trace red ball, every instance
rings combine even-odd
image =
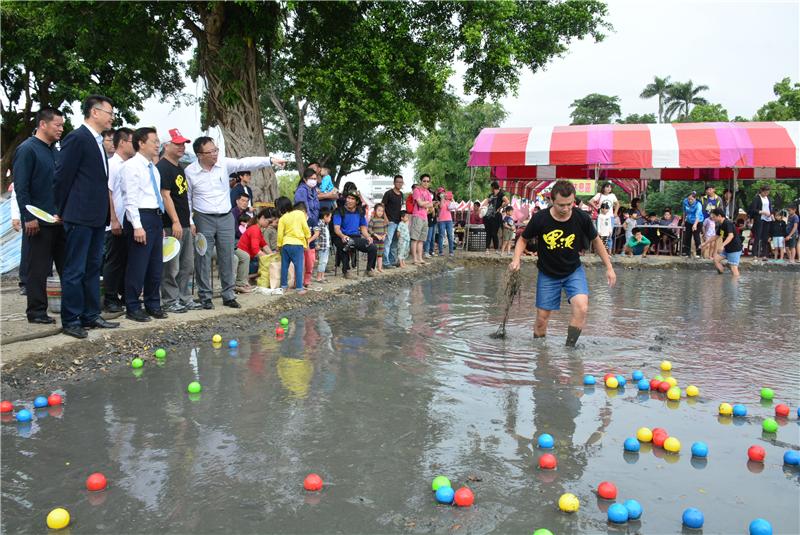
[[[555,456],[551,454],[547,453],[542,455],[539,459],[539,468],[549,470],[557,468],[557,460]]]
[[[606,373],[603,379],[603,383],[604,383],[611,377],[616,377],[616,374],[610,373]]]
[[[103,474],[98,472],[99,473],[94,473],[89,476],[86,481],[86,486],[89,491],[97,491],[104,490],[107,486],[107,479]]]
[[[652,442],[656,447],[663,447],[664,443],[669,436],[665,431],[659,433],[654,432]]]
[[[659,380],[655,379],[651,379],[649,385],[650,383],[650,390],[655,391],[657,391],[661,383]]]
[[[659,433],[663,433],[667,434],[667,433],[666,429],[658,427],[656,427],[652,429],[652,433],[654,434]]]
[[[749,460],[756,462],[763,462],[765,458],[766,453],[764,448],[760,446],[755,445],[748,448],[748,456]]]
[[[323,480],[319,475],[312,473],[307,476],[304,480],[304,486],[305,490],[310,491],[318,491],[322,489],[323,485]]]
[[[48,405],[51,406],[57,406],[62,404],[62,396],[56,393],[52,393],[48,398]]]
[[[671,386],[668,382],[664,381],[663,381],[659,383],[658,387],[658,391],[662,393],[666,393],[669,389]]]
[[[280,326],[276,328],[275,332],[277,336],[283,336],[285,333],[285,331],[283,327]]]
[[[0,413],[5,413],[12,412],[13,410],[13,404],[9,401],[3,400],[5,401],[0,402]]]
[[[617,489],[615,485],[610,482],[604,481],[599,484],[597,491],[599,497],[604,499],[611,500],[616,499],[617,495]]]
[[[470,507],[474,502],[474,494],[469,488],[465,487],[460,487],[455,493],[454,498],[454,502],[457,506],[464,507]]]
[[[783,404],[779,404],[775,406],[775,412],[776,416],[781,417],[788,417],[790,412],[790,409],[788,405]]]

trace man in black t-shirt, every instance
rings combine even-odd
[[[537,237],[538,264],[539,272],[537,278],[536,302],[537,312],[533,338],[545,337],[548,323],[552,310],[560,310],[561,294],[564,290],[571,307],[571,315],[566,342],[566,346],[575,346],[585,324],[588,311],[588,285],[580,259],[579,251],[584,241],[592,241],[606,268],[609,287],[616,283],[616,276],[606,249],[589,215],[582,211],[574,209],[576,191],[573,184],[564,180],[558,180],[551,190],[553,205],[534,214],[517,242],[509,270],[515,271],[520,269],[520,261],[529,240]]]
[[[402,191],[404,180],[401,175],[395,175],[393,182],[393,188],[385,192],[382,199],[386,216],[389,221],[384,245],[383,262],[383,268],[394,268],[397,261],[397,243],[395,239],[398,225],[400,221],[400,213],[404,208],[404,197]]]
[[[719,207],[714,209],[710,212],[710,216],[716,224],[717,236],[716,240],[708,240],[700,248],[713,247],[712,251],[716,251],[721,244],[722,250],[713,256],[714,264],[719,274],[723,274],[724,270],[721,260],[725,258],[734,278],[738,278],[739,274],[738,267],[743,248],[741,239],[737,231],[733,222],[725,217],[725,213],[723,209]]]

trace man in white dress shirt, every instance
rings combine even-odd
[[[139,128],[133,132],[132,144],[136,154],[122,165],[120,172],[125,212],[124,231],[128,240],[128,254],[125,279],[126,317],[134,321],[145,322],[151,321],[151,317],[162,319],[167,317],[160,304],[160,285],[162,273],[162,244],[163,228],[162,217],[164,206],[160,191],[160,175],[152,161],[158,154],[160,144],[155,128]],[[144,292],[144,311],[138,297]]]
[[[198,234],[202,234],[207,241],[207,249],[204,255],[195,254],[195,272],[197,276],[200,301],[204,309],[213,309],[211,280],[211,258],[215,245],[217,250],[217,264],[222,287],[223,305],[233,308],[241,308],[234,295],[235,275],[233,271],[234,237],[234,227],[230,197],[229,174],[244,170],[254,170],[266,167],[274,163],[282,166],[286,161],[264,157],[248,157],[239,159],[227,158],[218,159],[219,151],[211,137],[202,136],[194,140],[193,149],[198,159],[185,169],[188,186],[189,203]]]
[[[122,198],[122,190],[120,182],[120,170],[124,162],[132,157],[135,153],[131,139],[133,132],[130,128],[122,127],[115,132],[113,137],[114,155],[108,160],[109,172],[108,184],[110,209],[110,225],[106,231],[105,254],[103,273],[104,299],[104,310],[113,313],[122,311],[124,302],[125,274],[125,269],[127,261],[127,240],[122,231],[122,224],[124,220],[124,206]]]

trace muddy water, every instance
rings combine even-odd
[[[138,378],[127,368],[108,378],[68,387],[63,409],[38,410],[32,424],[2,423],[2,532],[44,532],[46,512],[59,505],[72,512],[71,533],[388,533],[529,533],[542,526],[556,533],[680,533],[682,509],[695,506],[705,512],[705,533],[742,533],[756,516],[770,520],[776,533],[799,533],[800,472],[782,466],[783,452],[800,444],[796,409],[800,396],[799,322],[800,285],[793,274],[744,275],[738,283],[712,273],[676,271],[624,271],[615,290],[603,288],[601,270],[588,270],[593,291],[589,327],[576,351],[562,348],[567,316],[555,314],[548,339],[534,342],[529,334],[534,297],[529,283],[511,312],[507,340],[491,340],[503,309],[495,301],[502,270],[476,267],[426,281],[392,295],[294,316],[286,338],[276,341],[272,325],[258,325],[238,335],[238,349],[213,348],[209,340],[198,340],[195,347],[172,347],[162,367],[149,359]],[[702,396],[695,402],[666,403],[662,396],[580,386],[583,374],[640,370],[653,377],[662,358],[670,358],[680,385],[699,385]],[[603,479],[616,483],[620,500],[637,499],[645,509],[641,521],[618,527],[606,523],[607,502],[599,501],[592,492]],[[647,447],[637,454],[623,454],[622,442],[641,426],[664,427],[684,444],[680,456]],[[438,473],[474,489],[477,504],[469,510],[435,505],[429,482]],[[774,387],[777,402],[788,402],[794,410],[775,435],[762,434],[760,423],[774,408],[757,400],[760,386]],[[535,440],[543,431],[556,437],[557,471],[538,471]],[[747,403],[750,415],[742,420],[717,418],[719,401]],[[102,471],[111,482],[107,491],[88,493],[83,481],[93,471]],[[580,511],[571,515],[557,511],[557,498],[566,491],[581,498]],[[310,471],[322,474],[327,486],[319,493],[304,492],[301,480]],[[764,465],[747,464],[746,449],[756,443],[768,451]],[[710,452],[706,463],[692,459],[688,449],[695,440],[707,442]],[[204,386],[200,396],[188,396],[185,386],[194,379]]]

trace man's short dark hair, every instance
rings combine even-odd
[[[759,192],[770,191],[770,186],[768,185],[763,185],[759,188]]]
[[[570,182],[566,180],[558,180],[553,186],[551,190],[551,196],[554,201],[557,194],[563,198],[567,198],[572,195],[576,195],[575,186]]]
[[[241,192],[237,198],[237,200],[238,200],[242,198],[247,198],[248,200],[250,199],[250,195],[245,192]]]
[[[492,190],[496,189],[500,189],[500,186],[498,181],[492,181],[490,186]]]
[[[397,181],[398,179],[403,180],[403,176],[398,174],[393,177],[393,183]]]
[[[115,149],[117,149],[122,140],[129,141],[133,133],[133,129],[126,127],[121,127],[114,132],[113,139],[113,145]]]
[[[109,104],[113,107],[114,105],[113,101],[109,98],[103,95],[91,95],[85,99],[82,104],[82,111],[85,118],[89,118],[91,114],[91,110],[101,103],[105,102]]]
[[[111,128],[113,129],[109,129],[103,130],[101,133],[102,138],[111,137],[113,138],[115,131],[115,129]]]
[[[632,234],[643,233],[643,231],[641,227],[635,227],[632,232]]]
[[[38,127],[39,123],[43,121],[47,123],[51,122],[56,116],[63,117],[63,113],[59,110],[55,108],[51,107],[42,107],[36,114],[36,126]]]
[[[667,212],[672,213],[672,209],[668,207],[664,209],[665,214]]]
[[[194,153],[197,155],[201,152],[203,147],[206,143],[213,142],[213,138],[206,136],[201,136],[196,138],[192,145]]]
[[[504,212],[508,213],[509,212],[513,212],[513,207],[511,206],[507,206],[504,208]]]
[[[711,214],[717,216],[721,217],[725,217],[725,213],[723,209],[721,208],[714,208],[711,212]]]
[[[133,132],[132,139],[132,143],[134,150],[138,152],[139,150],[140,143],[147,140],[150,134],[157,134],[157,132],[154,128],[150,127],[142,127],[137,129]]]

